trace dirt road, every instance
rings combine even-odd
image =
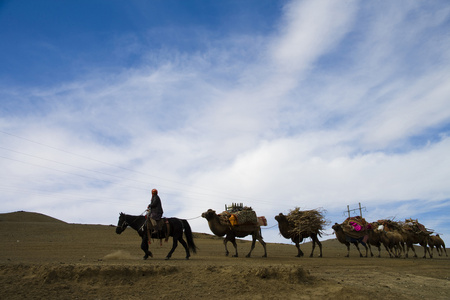
[[[296,258],[296,247],[291,244],[267,244],[268,258],[262,258],[263,250],[258,243],[251,258],[244,258],[250,247],[250,241],[238,241],[239,258],[225,257],[222,239],[206,234],[195,233],[195,242],[199,250],[188,260],[184,259],[185,253],[180,244],[170,261],[163,260],[171,246],[171,240],[161,246],[156,242],[149,246],[155,257],[142,261],[143,253],[140,248],[140,238],[134,230],[128,228],[122,235],[116,235],[114,226],[68,224],[41,214],[18,212],[10,214],[0,214],[0,299],[130,299],[138,297],[145,299],[191,299],[219,297],[237,299],[439,299],[450,299],[450,258],[436,256],[432,259],[413,258],[390,259],[383,249],[381,258],[360,258],[355,249],[351,249],[351,258],[344,257],[347,248],[335,240],[323,241],[324,258]],[[307,256],[311,250],[311,243],[304,243],[301,247]],[[415,247],[419,256],[423,256],[423,249]]]

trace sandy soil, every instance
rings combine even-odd
[[[143,253],[140,248],[140,239],[135,230],[129,228],[121,235],[115,234],[115,226],[69,224],[41,214],[17,212],[8,214],[0,214],[0,299],[130,299],[140,297],[156,299],[191,299],[219,297],[232,299],[450,299],[450,261],[448,257],[391,259],[383,249],[381,258],[360,258],[355,249],[351,249],[350,258],[344,257],[347,248],[335,240],[323,241],[324,258],[318,258],[318,248],[313,258],[296,258],[296,247],[292,244],[267,244],[268,257],[264,259],[261,244],[257,244],[251,258],[244,258],[250,247],[250,241],[238,242],[239,258],[225,257],[222,239],[207,234],[195,233],[195,242],[199,249],[197,254],[192,255],[190,260],[184,260],[185,252],[180,244],[170,261],[163,260],[171,247],[171,240],[161,246],[155,242],[149,246],[155,257],[142,261]],[[311,243],[302,244],[303,250],[307,256],[311,250]],[[416,246],[419,257],[423,256],[423,250]]]

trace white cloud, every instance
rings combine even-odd
[[[1,131],[15,133],[18,137],[0,134],[3,147],[35,155],[34,157],[2,149],[3,210],[33,209],[71,222],[114,223],[120,211],[139,214],[146,208],[151,187],[159,188],[167,215],[192,218],[211,208],[219,211],[230,202],[245,202],[274,224],[273,215],[299,206],[306,209],[325,207],[334,218],[350,204],[361,202],[372,207],[367,216],[383,218],[397,208],[404,215],[421,214],[420,199],[448,210],[450,191],[448,186],[450,142],[447,125],[450,119],[448,74],[450,65],[442,53],[442,65],[429,67],[430,60],[414,47],[430,28],[437,28],[425,42],[430,51],[439,54],[450,39],[442,29],[448,13],[437,21],[433,18],[407,19],[416,14],[414,5],[400,9],[395,3],[381,6],[353,2],[319,1],[297,1],[286,5],[283,20],[275,36],[257,36],[253,45],[235,37],[213,42],[204,53],[180,54],[178,49],[164,53],[159,64],[155,53],[148,54],[149,65],[107,76],[102,70],[95,70],[73,83],[55,83],[54,88],[24,89],[5,94],[14,99],[39,99],[38,111],[29,108],[28,113],[4,114],[0,120]],[[204,219],[193,219],[192,223],[194,230],[209,232]],[[415,74],[405,62],[411,57],[419,57]],[[415,145],[409,139],[417,136],[426,141]],[[141,49],[133,40],[132,51]],[[392,210],[377,208],[388,204]],[[238,51],[243,44],[250,49]]]

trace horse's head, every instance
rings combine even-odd
[[[119,234],[120,234],[127,228],[128,224],[126,221],[126,215],[122,213],[120,213],[119,220],[116,229],[116,233]]]

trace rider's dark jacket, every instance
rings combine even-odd
[[[161,218],[163,214],[162,204],[160,198],[157,194],[153,195],[152,196],[151,202],[148,207],[150,211],[150,218],[157,220],[161,219]]]

